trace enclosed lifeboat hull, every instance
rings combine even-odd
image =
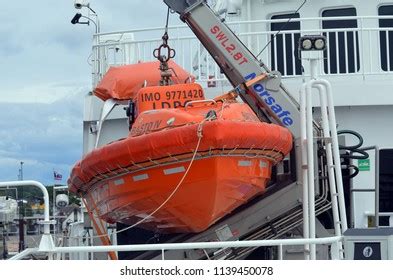
[[[271,176],[271,168],[286,156],[292,148],[292,134],[286,129],[279,126],[260,122],[247,105],[234,102],[217,102],[206,100],[195,100],[182,108],[153,110],[158,104],[146,103],[146,93],[159,91],[158,87],[145,89],[135,98],[139,114],[127,138],[106,145],[91,152],[75,165],[68,183],[71,191],[77,193],[86,199],[89,210],[95,215],[110,223],[118,222],[131,225],[138,223],[138,227],[165,233],[182,232],[201,232],[229,213],[255,196],[263,194]],[[163,96],[169,99],[174,94],[181,96],[184,92],[166,91]],[[203,98],[198,89],[190,91],[194,97]]]
[[[256,195],[264,192],[266,184],[270,177],[271,164],[263,159],[250,159],[240,156],[211,156],[206,158],[195,160],[183,183],[166,204],[165,202],[171,195],[186,171],[190,162],[168,164],[164,167],[157,167],[142,171],[124,175],[96,186],[87,197],[88,205],[97,205],[96,211],[100,214],[101,218],[111,223],[119,222],[131,225],[137,223],[140,219],[144,218],[164,204],[162,208],[150,218],[140,225],[144,228],[160,232],[199,232],[206,229],[217,220],[226,215]]]
[[[91,153],[75,166],[69,183],[73,191],[81,193],[86,199],[91,210],[107,222],[119,222],[127,224],[133,224],[153,213],[140,226],[144,228],[165,232],[199,232],[205,230],[216,221],[257,195],[264,193],[266,185],[270,178],[272,166],[281,160],[291,150],[292,140],[290,133],[284,128],[266,123],[222,120],[204,122],[201,132],[203,136],[196,154],[195,149],[199,140],[198,134],[199,124],[190,125],[129,138],[110,144]],[[184,176],[184,181],[179,185]],[[191,161],[195,153],[195,159]]]

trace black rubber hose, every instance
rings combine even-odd
[[[369,154],[365,151],[357,149],[350,149],[351,154],[344,154],[340,155],[341,158],[348,159],[359,159],[357,160],[367,159],[369,158]]]
[[[355,136],[357,139],[358,137],[359,143],[357,145],[349,146],[339,145],[339,149],[351,150],[358,149],[363,145],[364,141],[363,142],[363,137],[358,133],[354,131],[350,130],[342,130],[337,132],[337,135],[349,134]]]
[[[354,165],[346,165],[348,166],[344,166],[346,167],[342,169],[344,170],[348,170],[353,169],[354,171],[355,172],[351,174],[346,176],[343,176],[343,178],[351,179],[355,177],[359,174],[360,171],[358,167]]]
[[[341,135],[348,134],[355,136],[358,140],[359,141],[356,145],[348,146],[343,145],[339,145],[339,150],[347,152],[344,154],[340,154],[340,158],[345,159],[353,159],[358,160],[367,159],[369,158],[369,154],[365,151],[359,149],[363,144],[364,142],[363,137],[358,133],[354,131],[350,130],[343,130],[337,132],[337,135]],[[343,170],[349,170],[354,169],[354,173],[344,177],[351,179],[355,177],[359,174],[359,170],[360,171],[358,167],[354,165],[348,165],[343,168]]]

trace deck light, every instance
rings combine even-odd
[[[312,41],[310,39],[306,39],[302,41],[302,48],[305,50],[311,50],[313,46]]]
[[[316,39],[314,44],[316,49],[319,50],[324,50],[326,46],[326,41],[324,39],[320,38],[321,39]]]
[[[322,51],[326,49],[326,37],[318,35],[308,35],[300,38],[299,43],[299,47],[300,51]]]

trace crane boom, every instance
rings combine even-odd
[[[244,102],[248,104],[261,120],[266,121],[267,119],[271,122],[287,127],[291,131],[295,138],[300,138],[300,112],[298,103],[281,84],[281,74],[270,72],[266,65],[255,57],[251,52],[222,20],[215,13],[208,5],[205,0],[164,0],[165,4],[172,10],[180,14],[181,19],[188,24],[190,28],[219,66],[232,85],[238,89],[240,95]],[[245,86],[248,81],[252,81],[251,85]]]

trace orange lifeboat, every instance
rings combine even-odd
[[[84,197],[94,213],[109,223],[119,222],[131,225],[138,223],[139,227],[164,233],[183,232],[201,232],[229,213],[252,198],[263,193],[271,175],[272,166],[281,161],[292,149],[292,135],[287,129],[276,125],[261,122],[247,105],[231,100],[206,100],[200,85],[192,83],[177,85],[141,88],[133,99],[137,116],[128,137],[95,149],[74,166],[68,183],[72,192],[78,193]]]

